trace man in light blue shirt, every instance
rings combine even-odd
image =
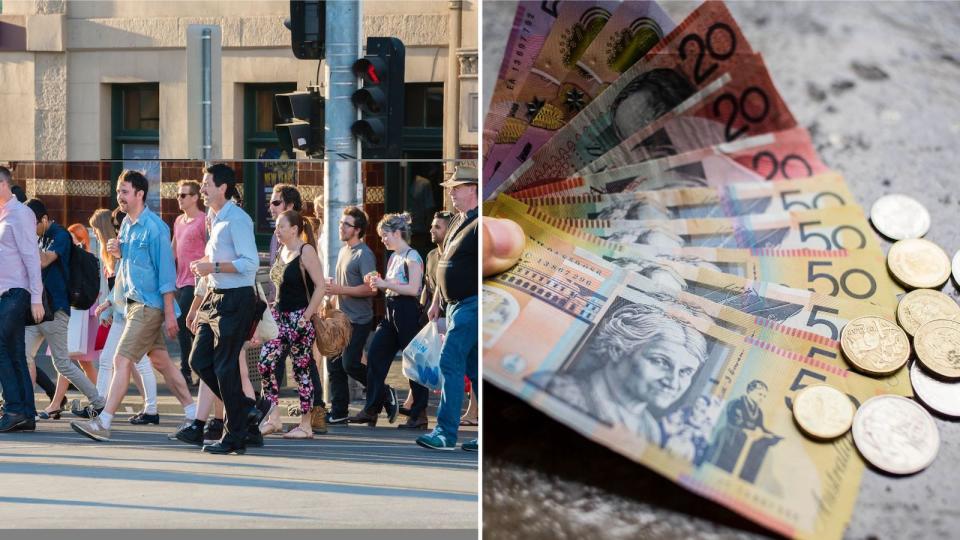
[[[206,167],[201,187],[201,193],[208,211],[210,230],[204,258],[190,264],[198,278],[208,276],[209,291],[196,312],[188,314],[187,325],[196,329],[190,365],[201,379],[224,404],[227,416],[224,436],[219,442],[201,447],[204,452],[219,454],[243,454],[247,445],[262,446],[262,439],[258,425],[264,413],[255,406],[255,401],[243,394],[238,358],[255,318],[263,313],[254,313],[257,297],[254,287],[259,260],[255,241],[253,223],[249,215],[233,201],[239,200],[234,171],[223,163]],[[177,439],[192,444],[202,444],[202,422],[198,420],[177,432]]]
[[[86,416],[95,416],[90,421],[70,423],[74,430],[97,441],[109,441],[112,419],[126,393],[133,363],[147,354],[155,368],[162,373],[168,386],[184,407],[186,419],[184,425],[192,423],[196,415],[196,407],[183,375],[172,361],[167,351],[163,333],[174,340],[178,331],[177,306],[174,300],[176,276],[169,227],[145,205],[149,185],[145,176],[137,171],[126,170],[121,173],[117,186],[117,199],[121,210],[127,214],[120,228],[119,238],[107,241],[107,250],[118,260],[116,285],[113,294],[114,308],[125,314],[127,322],[117,347],[115,357],[104,361],[113,361],[115,370],[104,408],[97,415],[88,410]]]

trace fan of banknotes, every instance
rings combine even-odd
[[[894,474],[918,473],[932,462],[940,445],[936,424],[920,401],[946,415],[959,415],[960,337],[960,305],[936,290],[950,278],[951,262],[940,248],[921,238],[929,227],[910,197],[882,198],[872,207],[872,224],[895,241],[888,256],[840,174],[826,166],[774,86],[760,54],[753,50],[723,2],[705,2],[680,23],[673,22],[656,2],[545,2],[520,0],[483,131],[485,215],[515,220],[526,233],[528,243],[517,266],[483,283],[484,377],[566,425],[694,491],[780,533],[801,538],[840,538],[851,515],[866,465]]]

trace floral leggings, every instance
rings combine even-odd
[[[276,405],[279,399],[279,385],[276,375],[278,362],[283,360],[288,353],[292,360],[293,373],[297,382],[301,413],[307,413],[311,410],[314,387],[311,379],[309,365],[313,362],[312,347],[315,336],[314,326],[308,321],[300,320],[305,309],[282,313],[271,306],[271,311],[277,323],[279,331],[278,337],[265,343],[262,350],[258,368],[262,378],[263,393]]]

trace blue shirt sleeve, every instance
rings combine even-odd
[[[158,284],[158,291],[160,295],[167,293],[176,291],[176,269],[169,231],[169,227],[158,218],[159,223],[157,225],[152,243],[153,255],[153,260],[157,261],[159,275]]]
[[[72,241],[72,237],[69,232],[64,228],[60,228],[52,236],[52,241],[49,250],[56,253],[58,257],[57,264],[61,264],[64,269],[64,274],[66,274],[70,262],[69,257]]]
[[[235,269],[238,274],[255,274],[259,265],[259,258],[254,233],[252,221],[246,213],[238,207],[235,208],[247,219],[241,219],[231,220],[230,225],[231,229],[230,231],[234,249],[238,257],[232,263]]]

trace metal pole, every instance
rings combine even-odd
[[[202,109],[202,160],[209,161],[211,157],[212,147],[212,102],[211,89],[212,85],[211,60],[211,47],[212,33],[210,28],[204,28],[202,31],[201,43],[202,57],[202,99],[201,103]]]
[[[358,112],[351,103],[351,95],[357,88],[357,80],[351,70],[353,62],[359,58],[360,38],[361,4],[355,0],[331,0],[326,3],[326,56],[327,74],[325,110],[324,218],[327,261],[323,261],[329,276],[335,276],[337,257],[342,244],[339,238],[339,221],[345,207],[361,204],[360,169],[359,159],[350,159],[346,156],[359,156],[359,145],[350,132],[351,124],[358,119]],[[329,378],[324,361],[323,377],[324,397],[329,404]]]

